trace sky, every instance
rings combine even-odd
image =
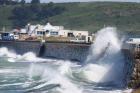
[[[58,3],[63,2],[83,2],[96,1],[108,1],[121,2],[140,2],[140,0],[40,0],[42,3],[47,2],[52,2],[50,1]],[[27,0],[25,1],[30,2],[32,0]]]

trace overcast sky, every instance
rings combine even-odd
[[[39,0],[42,2],[52,2],[50,1],[54,2],[58,2],[56,3],[61,2],[82,2],[95,1],[112,1],[117,2],[115,1],[120,2],[140,2],[140,0]],[[32,0],[27,0],[25,1],[30,2]]]

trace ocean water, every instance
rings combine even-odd
[[[126,84],[126,76],[125,61],[123,56],[121,52],[122,39],[118,38],[117,32],[116,28],[110,27],[109,27],[101,29],[96,35],[96,38],[94,44],[92,45],[86,60],[83,64],[77,64],[78,62],[71,61],[69,60],[65,60],[46,58],[45,59],[36,57],[35,53],[30,52],[20,55],[13,52],[5,47],[1,47],[0,50],[0,93],[131,93],[131,89],[127,89]]]

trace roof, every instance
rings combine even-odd
[[[44,26],[44,29],[47,30],[52,30],[57,28],[53,27],[50,23],[46,23],[48,24]]]

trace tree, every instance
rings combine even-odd
[[[40,0],[32,0],[31,3],[32,4],[40,4]]]
[[[28,6],[21,7],[23,6],[18,6],[16,7],[12,10],[13,16],[12,17],[13,21],[13,25],[18,27],[22,27],[26,25],[30,20],[32,20],[33,15],[32,10],[31,12]]]
[[[2,5],[6,2],[4,0],[0,0],[0,5]]]
[[[36,2],[35,4],[35,0],[32,0],[32,2],[33,4],[21,6],[18,6],[14,7],[13,11],[12,9],[12,16],[10,17],[13,23],[13,26],[16,27],[23,27],[29,22],[34,21],[32,22],[37,22],[45,20],[49,18],[50,17],[63,13],[65,11],[65,7],[57,6],[53,3],[52,2],[48,4],[44,5],[42,5]],[[20,4],[24,4],[25,2],[25,0],[21,0]]]
[[[27,2],[25,0],[21,0],[20,3],[22,5],[23,5]]]
[[[30,8],[33,13],[37,16],[38,12],[39,14],[41,10],[40,0],[32,0],[31,3]],[[35,17],[35,19],[36,19],[36,18]]]
[[[18,3],[18,1],[14,0],[0,0],[0,5],[13,5]]]
[[[53,7],[54,5],[54,3],[53,2],[49,2],[48,5],[48,7]]]

